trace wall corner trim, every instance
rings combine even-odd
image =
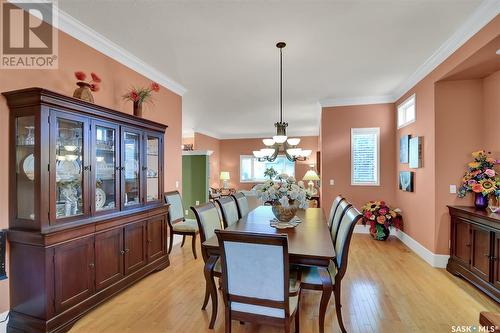
[[[398,231],[391,227],[391,234],[398,238],[399,240],[430,265],[436,268],[446,268],[447,263],[450,255],[445,255],[437,254],[433,253],[411,237],[402,231]],[[369,227],[361,225],[356,225],[354,231],[356,233],[369,234]]]
[[[58,8],[58,18],[59,20],[57,28],[62,31],[102,53],[118,62],[156,82],[182,97],[188,90],[183,86],[140,59],[128,51],[102,35],[65,12]]]

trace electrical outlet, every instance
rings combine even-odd
[[[457,189],[456,185],[449,185],[449,193],[451,194],[455,194],[457,193]]]
[[[179,181],[176,181],[175,183],[175,187],[178,188],[179,188]]]
[[[199,205],[201,203],[198,201],[199,200],[195,201],[195,205]]]
[[[330,179],[329,183],[332,187],[334,184],[334,179]]]

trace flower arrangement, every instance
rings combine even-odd
[[[91,80],[86,82],[87,76],[83,71],[76,71],[74,74],[76,78],[79,82],[77,82],[77,85],[82,86],[80,85],[85,85],[89,87],[92,92],[96,92],[99,91],[100,87],[99,88],[99,83],[101,83],[101,79],[96,73],[92,72],[91,73]]]
[[[270,167],[266,169],[264,173],[264,176],[267,177],[271,180],[276,176],[278,175],[278,172],[272,167]]]
[[[481,150],[471,153],[474,160],[468,164],[468,168],[462,179],[462,183],[459,189],[457,196],[461,198],[465,197],[468,192],[473,192],[477,194],[481,194],[485,197],[492,195],[496,197],[500,197],[500,179],[494,169],[494,166],[500,163],[500,162],[489,156],[491,153]]]
[[[310,197],[303,185],[301,186],[297,184],[295,178],[284,174],[278,174],[275,180],[269,180],[256,188],[257,196],[262,199],[266,203],[270,203],[273,205],[280,205],[285,208],[292,206],[304,209],[308,207],[308,203],[307,201]]]
[[[138,88],[133,87],[133,88],[121,97],[125,100],[126,100],[141,104],[146,102],[150,102],[152,99],[152,93],[154,92],[158,92],[160,88],[159,84],[155,82],[152,82],[148,87],[144,87]]]
[[[401,229],[402,221],[401,210],[397,208],[392,210],[384,201],[370,201],[362,207],[363,220],[362,221],[363,225],[370,224],[370,232],[373,237],[378,240],[384,240],[388,238],[389,234],[389,227],[394,227],[397,229]]]

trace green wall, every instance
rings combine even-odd
[[[182,192],[184,208],[189,211],[187,218],[194,219],[195,217],[190,208],[191,206],[195,206],[197,200],[201,204],[208,202],[208,188],[209,166],[209,156],[205,155],[184,155],[182,158]]]

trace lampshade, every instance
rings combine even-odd
[[[287,153],[292,156],[300,156],[301,154],[301,150],[302,152],[301,148],[289,148],[288,150],[287,148]]]
[[[301,156],[304,157],[309,157],[311,155],[312,151],[313,150],[305,149],[307,150],[302,150],[301,152]]]
[[[305,175],[304,174],[303,180],[310,180],[308,181],[314,180],[312,181],[320,180],[320,179],[317,173],[313,170],[308,170]]]
[[[285,142],[287,140],[287,136],[285,135],[275,135],[274,137],[273,135],[273,140],[277,143],[281,144]]]
[[[221,171],[220,174],[220,180],[230,180],[230,173],[226,171]]]
[[[275,150],[276,149],[268,148],[264,148],[260,150],[264,155],[265,156],[272,156],[274,154]]]
[[[258,158],[262,158],[266,156],[267,155],[263,152],[259,150],[260,151],[253,151],[253,155]]]
[[[300,138],[289,138],[287,141],[288,144],[292,146],[295,146],[299,144],[301,140]]]
[[[264,144],[264,145],[269,146],[271,146],[275,144],[275,141],[272,139],[264,139],[262,140]]]

